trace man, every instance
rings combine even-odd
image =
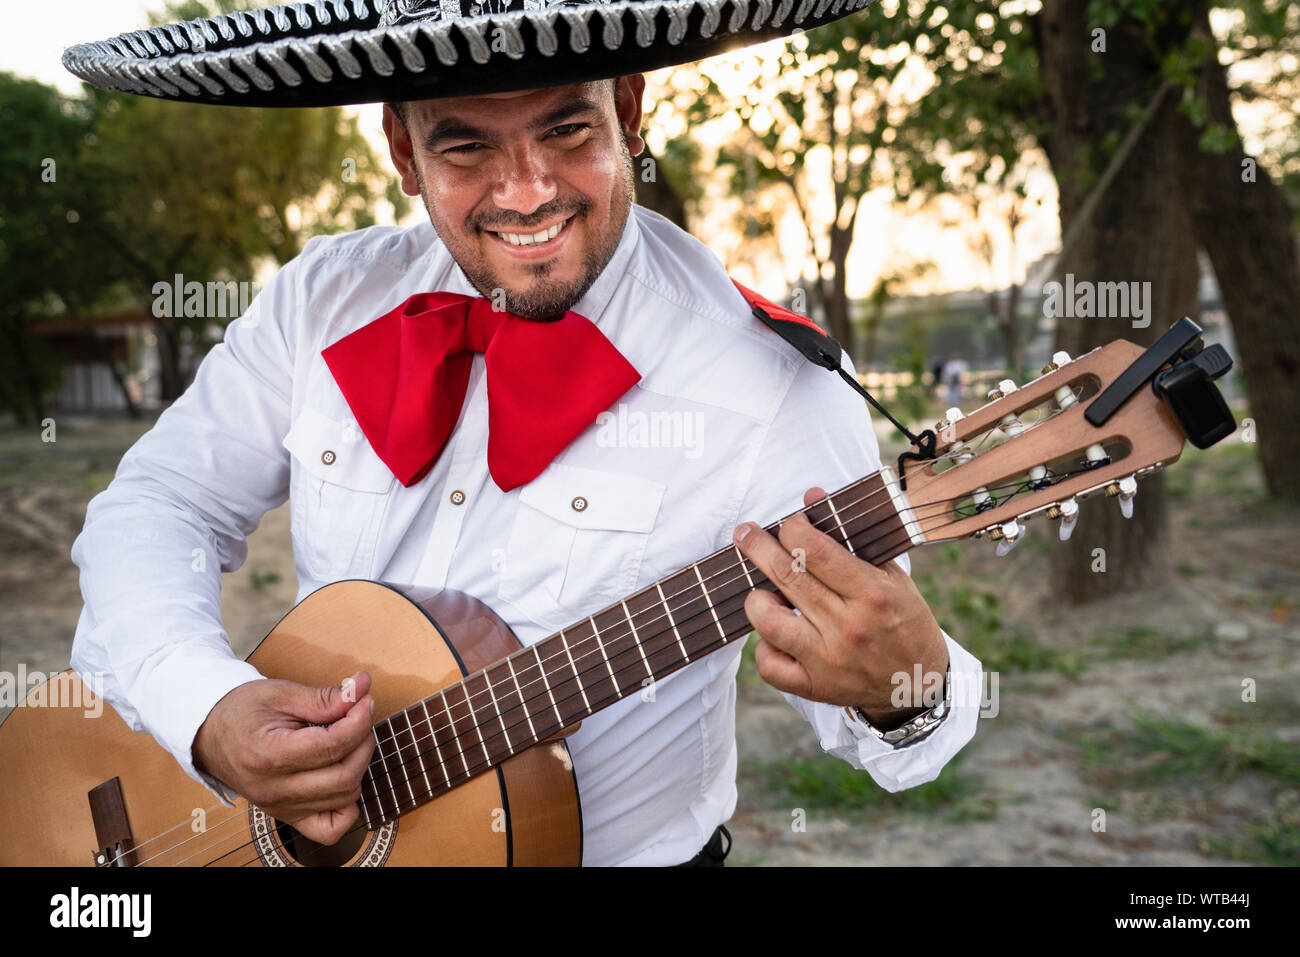
[[[642,75],[552,87],[414,101],[384,111],[384,129],[404,191],[423,198],[431,224],[316,238],[273,281],[202,364],[193,386],[126,455],[112,485],[93,501],[74,549],[86,600],[72,657],[75,669],[106,674],[105,694],[132,727],[150,730],[189,772],[223,794],[239,793],[316,841],[331,843],[355,823],[361,777],[373,749],[370,676],[362,671],[347,687],[311,688],[261,677],[231,655],[219,614],[220,572],[239,567],[259,515],[290,497],[301,597],[333,579],[368,578],[456,588],[488,602],[527,645],[733,541],[786,595],[750,592],[744,607],[758,634],[757,668],[812,724],[822,746],[894,790],[930,780],[975,732],[975,705],[893,698],[902,674],[978,676],[980,663],[943,634],[907,574],[906,556],[878,570],[797,516],[774,539],[760,527],[806,504],[881,467],[874,435],[862,400],[752,319],[744,298],[702,244],[633,203],[633,156],[641,152]],[[482,355],[474,356],[463,407],[447,443],[416,480],[390,471],[322,353],[411,297],[431,289],[482,297],[524,321],[549,322],[571,311],[591,321],[635,369],[640,380],[528,482],[507,489],[489,467],[488,395]],[[733,646],[670,675],[649,695],[594,714],[568,740],[583,801],[584,864],[674,864],[692,859],[735,808],[734,678],[741,648]],[[616,425],[656,417],[692,424],[697,441],[651,446]],[[936,716],[926,734],[897,747],[883,735],[918,713]]]

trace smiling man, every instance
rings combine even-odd
[[[632,155],[644,149],[639,134],[643,75],[550,89],[386,105],[383,123],[393,160],[407,194],[421,196],[438,235],[474,287],[487,297],[502,289],[501,306],[515,315],[540,319],[561,315],[582,297],[614,254],[635,196]]]
[[[942,631],[909,577],[906,553],[877,567],[849,550],[844,525],[819,528],[799,513],[772,537],[762,527],[882,467],[866,406],[832,374],[810,364],[751,315],[749,298],[702,243],[633,201],[633,157],[641,152],[643,76],[632,76],[417,100],[384,107],[383,125],[404,191],[423,198],[429,222],[316,238],[269,285],[202,364],[193,386],[126,455],[111,486],[93,500],[74,550],[86,601],[72,660],[79,671],[106,672],[105,694],[131,726],[150,731],[189,773],[228,798],[239,793],[316,840],[331,843],[356,823],[359,786],[374,746],[369,674],[330,689],[266,679],[232,655],[219,615],[220,573],[239,567],[260,515],[289,498],[300,599],[328,582],[358,577],[464,591],[490,605],[528,646],[733,543],[782,593],[753,588],[740,608],[713,610],[719,632],[757,630],[757,669],[809,723],[819,745],[893,791],[931,780],[974,733],[979,702],[952,700],[953,678],[977,687],[980,664]],[[723,824],[736,808],[735,678],[744,642],[736,641],[591,715],[567,740],[582,801],[584,864],[717,864],[726,853]],[[689,418],[699,442],[651,441],[598,428],[610,414],[634,421]],[[899,701],[900,686],[919,673],[927,680]],[[219,558],[196,569],[196,551]]]

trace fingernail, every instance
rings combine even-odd
[[[733,539],[736,544],[740,544],[753,528],[752,523],[744,523],[736,528],[733,534]]]

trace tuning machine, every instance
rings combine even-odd
[[[1022,539],[1024,530],[1018,520],[1014,519],[989,530],[989,539],[997,543],[995,554],[998,558],[1004,556]]]
[[[1108,484],[1105,489],[1107,496],[1117,498],[1122,516],[1126,519],[1131,519],[1134,513],[1134,501],[1137,489],[1137,481],[1133,474],[1118,481]]]
[[[1076,499],[1072,496],[1071,498],[1055,504],[1049,507],[1046,514],[1049,519],[1060,520],[1059,533],[1060,541],[1067,541],[1071,536],[1078,519],[1079,509]]]

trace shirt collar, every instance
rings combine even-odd
[[[585,317],[601,328],[608,326],[614,319],[605,317],[605,311],[618,285],[624,276],[640,237],[635,205],[630,204],[625,225],[618,244],[610,260],[589,289],[571,309],[575,312]],[[445,290],[473,296],[481,295],[454,260],[450,281],[445,286]]]

